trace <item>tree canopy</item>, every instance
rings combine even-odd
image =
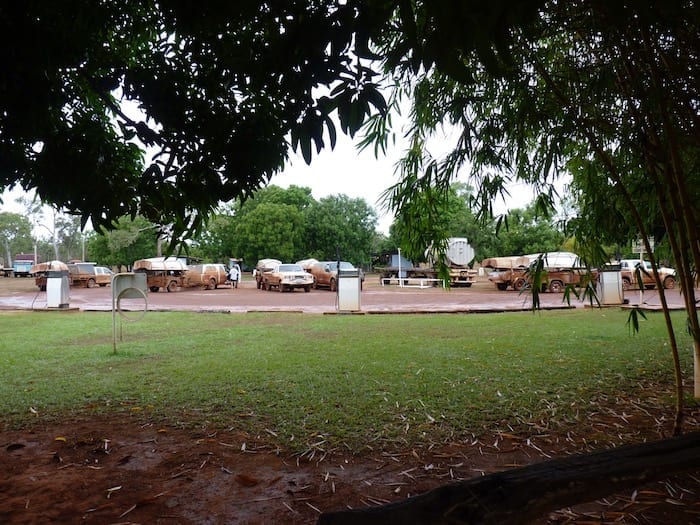
[[[373,79],[374,73],[359,60],[370,55],[369,38],[389,15],[355,2],[217,2],[204,8],[190,2],[91,3],[74,6],[39,0],[0,7],[0,43],[4,51],[0,60],[5,81],[0,84],[0,188],[18,184],[25,189],[35,188],[41,201],[80,215],[99,229],[111,227],[120,216],[139,214],[154,223],[169,226],[176,240],[194,233],[219,203],[249,196],[283,166],[291,144],[310,160],[314,149],[334,144],[336,131],[330,115],[337,110],[342,131],[356,133],[371,110],[384,110],[384,101]],[[144,158],[139,148],[148,147],[153,157]]]

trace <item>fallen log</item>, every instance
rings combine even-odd
[[[675,473],[700,471],[700,431],[684,436],[551,460],[450,484],[404,500],[376,507],[325,513],[318,518],[318,525],[427,524],[434,525],[451,524],[523,524],[555,510],[598,499],[614,493],[666,478]]]

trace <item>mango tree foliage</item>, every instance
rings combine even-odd
[[[94,232],[88,238],[86,244],[87,258],[102,265],[130,268],[135,260],[157,256],[157,226],[138,215],[133,220],[128,217],[123,217],[117,221],[116,227],[109,231],[98,234]]]
[[[77,5],[41,0],[5,3],[0,9],[0,65],[4,81],[0,83],[0,189],[17,185],[27,190],[35,187],[40,201],[80,215],[98,229],[111,228],[120,217],[141,215],[155,224],[168,225],[175,243],[197,231],[219,203],[249,196],[284,166],[290,146],[300,151],[308,162],[319,148],[335,145],[336,128],[331,115],[336,114],[342,131],[353,135],[370,113],[386,109],[372,70],[360,60],[370,56],[369,41],[391,12],[358,1],[218,2],[206,6],[186,1],[160,2],[88,2]]]
[[[308,207],[304,213],[304,234],[305,258],[315,258],[321,260],[334,260],[339,256],[342,260],[349,261],[357,265],[370,263],[371,247],[375,232],[377,219],[376,213],[367,203],[364,199],[352,198],[342,194],[322,198]]]
[[[274,257],[273,253],[279,253],[286,262],[314,257],[323,259],[334,258],[339,244],[344,257],[357,263],[368,261],[376,223],[376,212],[362,199],[351,199],[343,195],[327,197],[317,201],[313,198],[310,188],[293,185],[286,189],[273,185],[258,191],[244,203],[236,202],[221,207],[209,221],[205,232],[197,239],[196,248],[199,254],[208,260],[227,262],[229,257],[242,258],[246,266],[254,266],[258,259]],[[289,218],[294,225],[295,231],[287,231],[289,221],[281,219],[284,212],[294,209]],[[273,231],[277,223],[282,236]],[[277,246],[280,241],[284,247]]]
[[[244,218],[236,223],[235,245],[231,248],[233,253],[240,254],[249,265],[254,265],[259,258],[275,258],[287,263],[303,258],[302,251],[303,213],[293,205],[268,202],[257,205],[251,212],[245,214]]]

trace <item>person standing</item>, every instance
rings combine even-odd
[[[231,267],[229,271],[229,280],[231,283],[232,290],[234,288],[238,288],[238,283],[240,279],[240,275],[241,271],[239,265],[234,263]]]

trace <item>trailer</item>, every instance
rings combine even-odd
[[[64,273],[65,275],[69,275],[69,270],[68,265],[61,261],[55,260],[39,263],[32,266],[29,273],[34,276],[36,285],[40,291],[47,291],[47,277],[53,273]]]
[[[482,267],[487,268],[491,270],[488,276],[488,280],[494,283],[498,290],[504,291],[510,288],[517,290],[522,289],[527,283],[526,272],[530,265],[530,259],[524,256],[507,256],[503,257],[495,257],[482,260]]]
[[[175,292],[178,288],[184,288],[187,284],[187,279],[186,274],[188,267],[184,260],[174,257],[157,257],[138,260],[134,262],[133,269],[134,273],[145,273],[146,275],[148,289],[152,292],[157,292],[161,289],[171,292]]]
[[[541,292],[548,291],[554,293],[562,292],[567,286],[579,287],[596,278],[596,272],[588,270],[582,265],[578,256],[570,252],[548,252],[518,256],[496,257],[483,260],[481,265],[492,270],[489,274],[488,279],[495,284],[498,290],[504,291],[510,288],[519,291],[531,285],[530,270],[537,260],[542,260]]]

